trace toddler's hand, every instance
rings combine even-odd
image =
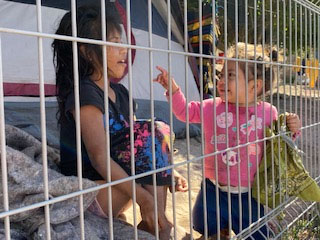
[[[163,68],[159,66],[156,66],[156,68],[162,73],[158,74],[157,78],[152,81],[156,82],[160,83],[168,92],[169,90],[169,85],[168,76],[168,72]],[[171,77],[172,85],[172,94],[176,93],[179,89],[179,88],[174,79],[172,78]]]
[[[298,115],[293,113],[288,113],[290,114],[286,115],[286,122],[289,129],[293,134],[294,132],[294,134],[299,132],[301,127],[301,122]]]

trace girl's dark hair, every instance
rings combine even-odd
[[[247,67],[249,81],[254,79],[255,73],[255,64],[256,66],[256,75],[257,79],[264,80],[264,91],[266,92],[270,91],[270,94],[272,94],[272,90],[274,83],[277,79],[277,75],[274,66],[269,61],[278,61],[278,52],[275,50],[268,52],[263,49],[261,45],[246,44],[241,42],[237,43],[237,57],[236,54],[236,44],[228,49],[227,57],[232,58],[252,60],[254,62],[248,62],[247,65],[244,61],[239,61],[239,67],[245,74],[246,70],[246,65]],[[258,97],[263,94],[261,92]]]
[[[65,118],[65,102],[67,97],[74,88],[73,54],[72,46],[72,42],[70,41],[55,39],[52,44],[54,56],[54,61],[56,76],[56,81],[57,97],[59,108],[57,115],[58,123],[61,123]],[[77,8],[76,15],[77,37],[99,40],[102,40],[101,13],[100,7],[96,6],[82,6]],[[98,70],[95,66],[102,66],[102,47],[99,45],[83,43],[78,42],[77,46],[78,50],[79,80],[80,81],[86,77],[91,75]],[[109,14],[110,10],[114,12],[115,8],[106,7],[106,15],[107,37],[114,31],[121,33],[121,29],[118,16]],[[56,32],[59,35],[72,36],[72,28],[71,11],[64,15],[60,22],[59,26]]]

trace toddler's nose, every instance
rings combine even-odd
[[[220,85],[221,86],[225,84],[224,78],[219,77],[221,78],[217,79],[217,85]]]

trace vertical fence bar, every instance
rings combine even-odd
[[[4,102],[3,77],[3,71],[2,50],[2,36],[0,33],[0,127],[1,159],[1,168],[2,182],[3,204],[4,211],[9,211],[9,205],[8,184],[7,168],[6,151],[6,145],[5,124]],[[9,216],[4,217],[5,233],[6,240],[10,240],[11,239],[10,234],[10,220]]]
[[[151,126],[155,126],[154,117],[154,99],[153,78],[153,52],[149,50],[149,64],[150,92],[150,104],[151,122]],[[152,24],[152,1],[148,0],[148,35],[149,47],[152,48],[153,46],[152,35],[153,37]],[[155,211],[155,219],[158,219],[158,207],[157,186],[157,182],[156,175],[154,172],[152,176],[153,180],[154,201]],[[152,167],[154,171],[156,168],[155,144],[155,131],[154,127],[151,128],[152,144]],[[156,239],[159,239],[159,228],[158,224],[155,224],[155,231]]]
[[[280,11],[280,5],[279,0],[277,0],[276,9],[276,18],[277,26],[276,33],[277,41],[276,39],[277,48],[277,52],[279,52],[280,48],[280,15],[279,17]],[[276,63],[277,69],[277,108],[280,112],[280,92],[279,94],[280,87],[279,89],[280,81],[280,69],[279,60],[278,58]],[[282,202],[282,192],[281,179],[279,179],[278,181],[279,187],[279,194],[280,202]],[[281,155],[280,148],[280,138],[278,135],[278,150],[277,152],[279,160],[280,158],[280,153]],[[281,169],[279,165],[277,170],[279,175],[280,177],[281,175]],[[279,118],[278,119],[277,124],[278,122],[277,131],[279,132],[280,129],[279,124],[280,123]]]
[[[287,11],[286,7],[286,3],[284,0],[282,3],[283,24],[282,32],[283,32],[283,78],[283,88],[284,108],[284,112],[287,112],[287,96],[286,91],[287,81],[286,77],[287,77],[286,71],[287,69],[285,65],[286,63],[287,54],[286,49],[286,28],[287,30],[286,23],[286,11]],[[288,195],[287,193],[288,191],[288,182],[286,178],[285,180],[285,187],[284,185],[285,190],[285,194],[286,198],[283,199],[287,199]],[[287,155],[287,146],[285,144],[285,163],[287,166],[287,160],[288,162]],[[289,104],[291,103],[291,95],[290,93],[289,99]],[[289,105],[289,109],[290,108],[289,112],[291,113],[291,105]],[[285,126],[286,124],[286,117],[284,120]],[[285,173],[287,177],[287,170],[285,170]],[[291,82],[290,84],[290,91],[291,93]],[[290,64],[291,63],[291,59],[289,59]],[[291,9],[288,10],[291,11]],[[290,27],[289,30],[290,32]],[[290,54],[290,49],[289,52]]]
[[[254,1],[254,62],[254,104],[255,122],[255,126],[257,126],[257,53],[256,55],[257,49],[257,1]],[[259,185],[259,176],[258,165],[259,167],[258,155],[259,154],[256,154],[255,160],[256,162],[256,176],[258,180],[257,187],[258,185],[257,192],[259,193],[260,186]],[[260,194],[258,194],[257,205],[258,203],[257,214],[257,220],[259,223],[261,214],[260,211]],[[255,134],[255,141],[257,141],[258,137],[258,132],[256,129]],[[258,151],[257,147],[258,147],[257,143],[255,143],[255,151],[258,153]],[[249,187],[249,196],[251,196],[251,190]],[[250,158],[249,156],[246,157]],[[250,169],[249,172],[251,171]]]
[[[214,156],[215,172],[215,177],[216,185],[215,183],[216,201],[216,209],[217,209],[216,213],[217,231],[217,239],[219,240],[221,239],[220,228],[220,208],[219,189],[218,185],[219,181],[218,170],[218,165],[217,156]],[[216,80],[216,59],[222,60],[218,58],[213,58],[213,106],[216,106],[216,85],[217,81]],[[213,52],[214,56],[218,52],[215,45],[216,43],[216,36],[217,35],[213,34]],[[216,2],[214,1],[213,0],[212,7],[212,17],[215,18],[216,14],[215,7]],[[215,152],[217,149],[217,137],[215,133],[213,137],[214,139],[214,146]],[[213,127],[214,131],[212,132],[216,133],[217,130],[216,125],[216,121],[213,121]],[[214,107],[213,110],[213,119],[217,118],[216,117],[216,107]],[[215,23],[214,27],[216,28],[216,23],[215,19],[213,19],[214,23]]]
[[[295,0],[294,2],[294,12],[295,10],[294,17],[294,26],[295,32],[294,30],[295,47],[294,45],[295,53],[295,65],[297,65],[298,51],[298,32],[297,28],[298,26],[297,22],[298,16],[297,2]],[[297,114],[298,114],[298,91],[297,87],[298,77],[298,69],[295,74],[295,81],[294,85],[295,91],[295,102],[294,106],[295,106],[294,112]],[[301,67],[300,69],[300,74],[301,72]],[[299,69],[299,66],[296,68]],[[300,116],[301,118],[301,115]]]
[[[238,4],[239,4],[238,0],[236,0],[235,3],[235,51],[236,75],[236,79],[238,79],[239,75],[239,64],[238,45],[239,38],[238,19],[238,9],[239,11]],[[242,228],[242,206],[241,179],[241,161],[238,161],[237,167],[238,181],[238,189],[239,195],[238,193],[239,211],[239,230],[241,234]],[[240,145],[240,139],[239,128],[240,130],[239,123],[239,103],[240,102],[236,101],[236,130],[237,128],[236,135],[236,145]],[[236,99],[240,98],[239,97],[239,88],[238,81],[236,81]],[[237,148],[237,153],[239,157],[240,155],[240,148]]]
[[[173,121],[172,100],[172,83],[171,79],[172,75],[171,62],[172,62],[171,55],[172,44],[171,39],[171,1],[167,0],[167,27],[168,47],[168,52],[169,50],[168,57],[168,79],[170,79],[169,84],[169,93],[170,97],[169,102],[170,116],[170,126],[171,126],[173,126]],[[174,155],[172,151],[171,153],[171,157],[172,165],[173,165],[171,178],[172,190],[172,211],[173,215],[174,235],[175,240],[177,237],[177,229],[176,216],[176,212],[175,205],[176,207],[175,189],[175,185],[174,170],[175,172]],[[173,128],[171,127],[170,130],[170,149],[173,149],[173,134],[174,136]]]
[[[307,76],[306,73],[308,68],[307,67],[308,47],[308,10],[304,5],[304,25],[305,29],[304,34],[304,55],[305,63],[303,67],[304,67],[305,71],[305,76]],[[304,95],[304,110],[305,126],[308,126],[308,117],[307,119],[308,114],[307,103],[308,95],[306,79],[304,79],[304,90],[305,88]],[[307,145],[305,148],[306,157],[305,158],[305,165],[308,170],[309,168],[309,148]],[[302,139],[303,144],[302,145],[307,142],[307,137],[309,134],[309,130],[307,127],[306,132],[306,137]],[[302,217],[304,221],[305,219],[306,215],[303,215]]]
[[[274,0],[270,0],[270,16],[269,14],[270,20],[270,52],[272,52],[273,48],[272,43],[273,45],[273,8],[272,1]],[[272,153],[272,161],[271,159],[272,165],[272,170],[271,168],[272,174],[272,186],[273,184],[272,191],[272,204],[273,204],[272,208],[276,207],[275,206],[275,177],[274,173],[275,169],[274,162],[274,156]],[[270,104],[273,105],[273,85],[271,80],[270,83],[271,94],[270,99]],[[274,75],[273,71],[274,65],[271,65],[270,74],[270,79],[273,79]],[[271,142],[271,152],[274,152],[273,141],[275,139],[271,138],[270,140]],[[273,119],[271,114],[270,116],[270,120],[271,124],[270,123],[271,130],[273,127]],[[270,64],[274,64],[272,62],[272,59],[270,59]]]
[[[190,239],[193,239],[193,227],[192,206],[192,197],[191,188],[192,190],[191,183],[191,167],[189,161],[187,164],[187,179],[189,188],[188,193],[188,201],[189,217]],[[188,15],[187,11],[188,7],[187,0],[184,0],[184,49],[185,53],[189,53],[188,46],[188,28],[187,15]],[[190,138],[189,117],[189,110],[188,105],[186,105],[186,133],[187,155],[187,161],[191,160],[190,159]],[[188,57],[189,56],[185,55],[185,86],[185,93],[186,101],[188,104],[189,100],[189,89],[188,84],[189,80],[188,75]]]
[[[316,94],[316,90],[317,78],[316,80],[317,73],[315,68],[314,71],[314,79],[313,96],[312,95],[313,103],[313,107],[310,109],[313,109],[312,122],[313,124],[316,123],[316,97],[315,92]],[[316,52],[316,12],[313,12],[313,58],[314,62],[313,67],[316,67],[316,59],[317,61]],[[312,138],[313,156],[314,156],[312,160],[313,160],[312,165],[313,172],[311,176],[315,178],[317,177],[315,169],[316,166],[315,166],[317,155],[315,144],[316,140],[316,132],[314,131],[312,131]]]
[[[318,64],[315,64],[317,69],[314,70],[318,72],[318,76],[315,80],[314,97],[315,104],[314,107],[314,121],[319,124],[319,116],[318,112],[319,106],[319,78],[320,80],[319,74],[319,56],[320,58],[319,51],[320,51],[319,46],[319,35],[320,33],[319,28],[320,26],[318,21],[319,15],[316,11],[314,17],[314,25],[315,23],[314,30],[315,39],[314,48],[315,60],[317,60]],[[314,148],[315,154],[315,166],[314,166],[316,170],[314,175],[316,178],[320,175],[318,163],[319,156],[318,152],[318,148],[316,147],[319,143],[318,136],[319,126],[318,124],[315,128],[314,134],[315,138],[315,150]]]
[[[227,185],[228,193],[227,191],[228,203],[228,232],[231,237],[232,229],[232,217],[231,213],[232,213],[231,207],[231,203],[230,182],[230,168],[229,161],[227,161]],[[228,32],[227,34],[228,26],[228,1],[224,1],[224,51],[226,55],[228,51]],[[228,113],[228,93],[227,95],[228,89],[228,79],[229,81],[228,74],[228,60],[225,60],[224,66],[225,86],[225,112]],[[229,143],[228,128],[226,128],[226,149],[230,148],[229,147]],[[227,124],[228,120],[228,114],[225,114],[225,121]],[[229,152],[227,150],[226,152],[226,157],[228,160],[228,156]]]
[[[289,28],[289,65],[290,63],[289,72],[289,77],[290,83],[289,81],[290,88],[289,93],[290,97],[289,102],[289,112],[293,113],[292,102],[292,78],[293,80],[292,71],[293,69],[292,64],[293,66],[292,57],[293,57],[292,52],[292,47],[293,49],[292,42],[292,23],[293,19],[292,14],[292,0],[289,0],[289,17],[288,15],[289,22],[288,20]]]
[[[80,115],[80,111],[79,88],[79,75],[78,68],[79,70],[78,61],[78,45],[76,40],[72,41],[73,57],[73,61],[74,83],[75,105],[75,116],[76,130],[77,164],[77,172],[78,178],[79,190],[83,190],[82,171],[82,163],[81,142],[81,138]],[[76,2],[75,0],[71,0],[72,35],[72,36],[77,38],[77,21]],[[80,223],[81,239],[83,240],[85,239],[84,224],[84,218],[83,199],[83,195],[79,195],[79,201]]]
[[[109,98],[108,87],[109,83],[107,69],[108,69],[107,62],[107,46],[103,44],[102,49],[103,72],[104,88],[104,107],[105,115],[104,113],[105,129],[105,135],[106,141],[105,146],[107,150],[107,157],[106,162],[107,170],[106,168],[107,176],[106,182],[111,183],[111,169],[110,146],[109,123]],[[113,228],[113,221],[112,198],[112,187],[108,186],[107,188],[108,210],[109,238],[112,240],[114,239]],[[107,32],[106,13],[106,9],[105,0],[101,0],[101,26],[102,40],[107,42]]]
[[[204,99],[203,92],[203,55],[202,57],[203,51],[203,39],[202,32],[203,34],[202,27],[203,29],[202,22],[202,0],[198,0],[199,16],[199,55],[200,53],[199,62],[199,75],[200,97],[200,111],[201,133],[201,151],[202,157],[204,154],[204,130],[203,111],[203,97]],[[204,236],[206,240],[208,237],[208,226],[207,205],[206,190],[205,169],[205,162],[203,158],[201,159],[202,171],[202,183],[203,191],[204,221]]]
[[[46,201],[49,200],[48,171],[47,154],[46,124],[45,105],[45,96],[44,79],[43,56],[43,41],[42,37],[38,37],[38,54],[39,74],[39,78],[40,100],[41,124],[41,132],[42,154],[43,175],[44,189],[44,198]],[[49,240],[51,239],[50,226],[50,212],[49,205],[44,206],[45,214],[46,238]],[[41,0],[36,0],[37,18],[37,29],[39,33],[42,33],[42,19],[41,4]]]
[[[132,80],[132,50],[130,47],[128,50],[128,72],[129,94],[129,106],[130,124],[129,122],[130,128],[130,140],[131,162],[131,174],[135,176],[135,166],[134,145],[134,141],[133,124],[134,120],[133,111],[133,92],[132,87],[133,89]],[[132,199],[133,203],[133,211],[134,231],[135,239],[138,239],[137,223],[136,208],[136,180],[132,180],[132,187],[133,195]],[[127,26],[127,35],[128,45],[132,46],[131,45],[131,9],[130,0],[126,0],[126,4]]]
[[[248,19],[249,11],[248,0],[245,0],[245,59],[248,59],[248,47],[247,49],[248,43]],[[245,103],[246,101],[245,108],[245,120],[247,124],[249,118],[248,115],[248,76],[248,63],[249,62],[245,61]],[[250,191],[248,193],[248,203],[249,209],[248,207],[249,219],[249,229],[252,222],[252,217],[251,198]],[[250,169],[249,165],[250,165],[249,159],[248,156],[248,146],[246,146],[246,160],[247,168]],[[250,190],[251,186],[250,183],[250,174],[248,174],[248,189]],[[249,138],[248,133],[246,130],[246,143],[249,143]]]
[[[300,25],[299,23],[300,28],[299,32],[300,44],[300,61],[301,59],[300,66],[300,71],[301,69],[300,76],[300,95],[299,106],[301,119],[302,125],[305,125],[305,120],[303,116],[302,105],[302,96],[303,98],[302,89],[302,73],[303,71],[302,66],[303,68],[302,64],[303,54],[302,56],[303,49],[302,44],[303,37],[302,39],[303,33],[302,35],[303,30],[302,25],[303,27],[302,16],[302,7],[303,6],[299,5],[299,15]],[[304,134],[303,131],[300,137],[300,148],[303,148],[303,144]],[[303,160],[305,160],[305,156]]]
[[[309,121],[310,125],[313,124],[312,115],[312,94],[311,83],[313,75],[313,62],[312,43],[312,12],[313,11],[309,10],[309,50],[309,74],[308,79],[309,77],[309,100],[310,98],[309,107]],[[310,159],[310,167],[309,171],[312,173],[309,175],[313,176],[313,171],[314,171],[312,167],[313,157],[313,153],[312,149],[313,145],[313,132],[311,127],[309,130],[310,135],[309,133],[308,137],[309,135],[310,144],[307,145],[309,145]]]
[[[318,95],[317,104],[318,102],[317,111],[318,111],[320,111],[320,103],[319,99],[320,95],[320,67],[319,62],[317,67],[318,67],[318,75],[317,88],[317,97]],[[318,28],[317,26],[318,32],[317,30],[318,36],[318,56],[318,60],[320,57],[320,22],[320,17],[319,13],[317,14],[318,20]],[[317,156],[316,161],[317,159],[316,169],[318,169],[317,173],[319,178],[320,175],[320,171],[319,170],[320,166],[319,159],[320,155],[318,152]],[[320,116],[319,112],[318,112],[317,117],[317,123],[319,123],[320,121]],[[317,128],[317,129],[319,133],[320,128],[319,124]],[[319,138],[317,135],[317,143],[319,143]],[[1,53],[0,55],[1,57]]]
[[[263,158],[261,162],[263,161],[264,165],[264,176],[265,184],[264,186],[266,194],[265,195],[265,200],[266,206],[265,210],[266,214],[267,215],[269,211],[268,200],[268,195],[267,176],[267,157],[265,149],[266,149],[266,141],[263,141],[263,150],[264,148],[263,154]],[[263,71],[262,78],[263,82],[262,97],[263,102],[267,101],[266,100],[266,93],[265,85],[266,87],[265,80],[266,82],[265,69],[265,64],[263,64]],[[265,0],[262,0],[262,29],[265,29],[265,16],[266,18],[265,11],[266,11],[265,6]],[[262,58],[265,59],[265,32],[266,31],[262,30]],[[263,111],[262,118],[264,123],[266,122],[265,107],[263,104]],[[266,136],[266,134],[264,130],[263,132],[263,138],[267,137]],[[269,237],[269,228],[267,228],[267,237]]]
[[[307,67],[308,47],[308,10],[305,6],[304,9],[304,25],[305,29],[304,34],[304,49],[305,67],[304,65],[305,71],[305,75],[307,76],[306,72],[307,72],[308,67]],[[307,107],[308,95],[306,79],[304,79],[304,86],[305,90],[304,99],[304,109],[305,113],[304,114],[305,122],[305,126],[308,126],[308,120],[307,115],[308,117],[308,111],[309,111]],[[305,160],[305,165],[308,170],[310,169],[309,166],[309,148],[307,145],[305,148],[306,157]],[[309,130],[307,127],[306,132],[306,136],[310,135],[309,134]],[[307,138],[304,138],[303,141],[305,143],[307,142]],[[302,217],[305,218],[305,216]]]

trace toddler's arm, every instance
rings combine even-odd
[[[152,81],[154,81],[159,83],[168,91],[169,91],[169,87],[168,72],[166,70],[159,66],[156,66],[156,67],[161,73],[158,74],[157,78]],[[179,86],[178,86],[173,78],[171,78],[172,86],[172,94],[176,93],[179,90]]]
[[[189,111],[189,121],[192,123],[201,123],[201,102],[197,101],[192,101],[187,104],[185,97],[181,91],[179,87],[173,78],[171,78],[172,84],[171,83],[172,89],[172,109],[175,116],[181,121],[186,122],[186,104]],[[169,83],[168,74],[166,70],[161,67],[157,66],[157,69],[161,72],[154,81],[159,83],[167,90],[166,95],[169,100],[168,92],[169,88]],[[213,103],[212,99],[207,99],[202,102],[204,111],[209,111],[213,108],[212,103]]]

